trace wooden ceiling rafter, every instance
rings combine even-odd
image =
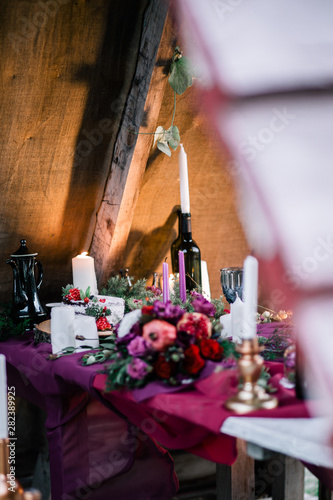
[[[136,68],[131,87],[128,94],[121,124],[113,152],[110,168],[110,173],[107,179],[103,198],[96,217],[96,223],[91,244],[90,253],[95,259],[96,272],[99,286],[103,285],[111,274],[117,272],[123,264],[123,257],[127,242],[141,185],[153,139],[153,132],[155,131],[167,80],[167,70],[173,54],[176,37],[173,23],[168,15],[168,2],[161,0],[152,0],[147,7],[142,24],[142,33]]]

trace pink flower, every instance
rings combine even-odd
[[[161,320],[153,320],[143,325],[143,331],[142,336],[145,340],[150,342],[153,348],[158,351],[162,351],[175,342],[177,334],[176,327],[168,322]]]
[[[193,335],[197,338],[210,338],[212,334],[212,324],[208,317],[201,313],[193,312],[195,313],[185,313],[181,318],[177,324],[177,331],[185,332],[190,335]]]

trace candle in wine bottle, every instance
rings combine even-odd
[[[4,355],[0,353],[0,439],[6,439],[8,436],[8,427],[7,418],[8,414],[7,407],[7,386],[6,363],[6,359]]]
[[[179,251],[179,289],[180,299],[184,302],[186,302],[186,283],[185,268],[184,253],[183,251]]]
[[[189,187],[188,174],[187,157],[184,148],[182,144],[180,144],[179,163],[180,190],[181,208],[181,213],[190,213],[190,208]]]
[[[256,258],[252,256],[248,256],[244,262],[243,296],[244,305],[243,310],[243,322],[242,337],[245,339],[250,339],[256,337],[257,327],[257,319],[258,297],[258,262]]]
[[[170,299],[169,290],[169,278],[168,263],[164,262],[163,265],[163,303],[167,303]]]
[[[86,291],[89,286],[91,295],[95,295],[98,294],[97,283],[94,264],[94,259],[86,254],[88,252],[84,252],[72,259],[73,285],[75,287]]]

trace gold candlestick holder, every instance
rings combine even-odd
[[[15,479],[14,474],[11,474],[9,466],[9,451],[10,439],[0,439],[0,500],[41,500],[41,495],[37,490],[24,492],[19,482]]]
[[[278,405],[278,401],[276,397],[270,395],[261,387],[257,383],[260,377],[264,363],[263,358],[258,354],[265,349],[259,346],[257,338],[255,337],[252,339],[244,339],[240,345],[236,347],[237,351],[241,354],[238,364],[239,371],[242,382],[242,386],[236,395],[228,399],[225,404],[226,408],[233,411],[238,414],[245,414],[251,411],[261,409],[273,409]]]

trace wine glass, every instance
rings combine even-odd
[[[229,304],[235,303],[237,296],[242,300],[243,284],[243,268],[237,267],[230,267],[228,268],[222,268],[220,271],[220,279],[222,290]]]

